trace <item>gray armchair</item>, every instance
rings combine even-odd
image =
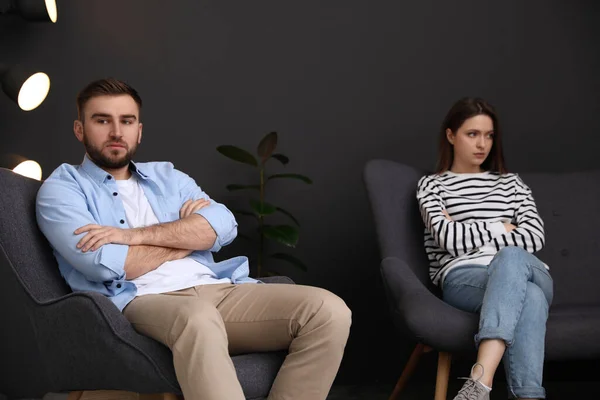
[[[117,308],[104,296],[90,292],[72,292],[61,276],[49,245],[37,226],[35,218],[35,199],[40,183],[0,167],[0,320],[2,324],[0,331],[0,393],[12,398],[40,397],[49,392],[110,389],[144,393],[181,393],[175,374],[170,350],[164,345],[137,333]],[[232,357],[239,380],[248,399],[258,399],[266,397],[285,356],[285,352],[240,355]],[[288,277],[264,278],[268,283],[293,283]]]
[[[410,376],[422,354],[433,349],[439,351],[435,400],[445,400],[452,353],[474,353],[473,338],[478,326],[478,316],[457,309],[441,301],[439,289],[431,284],[428,275],[428,264],[423,245],[423,226],[416,199],[416,188],[419,178],[429,172],[388,160],[371,160],[365,166],[364,179],[374,218],[381,255],[381,273],[394,325],[407,336],[416,338],[417,344],[390,398],[396,399]],[[519,174],[532,189],[540,215],[545,222],[546,248],[537,254],[550,266],[555,285],[554,298],[547,325],[546,360],[576,360],[600,358],[600,293],[598,286],[600,275],[598,249],[600,249],[600,170],[571,173],[541,173]]]

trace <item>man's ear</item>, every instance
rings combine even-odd
[[[141,142],[143,126],[143,125],[140,121],[138,128],[138,139],[137,143],[140,144]]]
[[[446,134],[447,140],[448,140],[450,144],[454,145],[454,140],[455,136],[452,131],[448,128],[446,130]]]
[[[81,142],[83,142],[83,125],[81,121],[79,120],[75,120],[74,123],[74,128],[73,126],[74,133],[77,139]]]

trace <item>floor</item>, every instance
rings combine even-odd
[[[339,385],[333,387],[327,400],[388,400],[394,385],[386,384],[373,384],[371,385]],[[546,382],[545,385],[549,400],[571,400],[577,398],[591,399],[600,397],[593,394],[598,382],[588,382]],[[400,400],[414,400],[433,399],[434,395],[434,388],[432,383],[426,382],[411,382],[407,387],[402,395]],[[503,400],[508,398],[507,392],[505,388],[499,385],[491,392],[491,400]],[[453,399],[453,398],[462,385],[462,381],[456,380],[456,382],[449,382],[448,399]],[[64,400],[67,396],[59,395],[46,395],[43,400]]]
[[[327,400],[388,400],[393,388],[393,384],[388,383],[384,384],[354,385],[337,385],[333,387]],[[557,381],[545,382],[545,387],[547,391],[547,398],[550,400],[569,400],[577,398],[593,399],[600,397],[593,394],[599,382],[595,381],[583,380],[585,381]],[[433,382],[415,381],[411,381],[402,394],[400,400],[421,400],[425,399],[430,400],[434,398],[434,387]],[[491,400],[503,400],[508,398],[506,389],[501,384],[497,384],[491,394]],[[462,385],[462,381],[456,379],[449,382],[448,399],[451,400]],[[66,395],[62,394],[47,394],[42,400],[66,400]],[[0,395],[0,400],[4,400],[3,396]]]
[[[575,381],[573,382],[546,382],[545,386],[547,393],[547,399],[553,400],[595,399],[600,398],[597,394],[594,395],[597,383],[588,381],[582,382]],[[368,386],[354,385],[338,386],[333,388],[327,400],[387,400],[393,388],[392,385],[372,385]],[[401,396],[399,400],[421,400],[425,399],[430,400],[434,399],[434,388],[432,383],[413,382],[408,385],[405,392]],[[503,400],[509,398],[505,388],[499,386],[494,388],[491,394],[491,400]],[[462,381],[450,382],[447,399],[451,400],[462,385]]]
[[[555,400],[590,399],[598,399],[600,396],[594,394],[597,382],[550,382],[545,385],[548,400]],[[327,400],[388,400],[390,394],[393,388],[388,385],[376,385],[370,386],[351,385],[347,386],[339,386],[333,388]],[[423,399],[432,400],[434,396],[434,389],[432,384],[426,384],[412,383],[407,387],[405,392],[401,396],[399,400],[421,400]],[[502,388],[495,388],[490,395],[491,400],[503,400],[509,398],[506,389]],[[460,387],[462,382],[455,384],[451,384],[448,390],[448,400],[453,399]]]

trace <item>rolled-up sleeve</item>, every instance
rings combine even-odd
[[[38,192],[36,202],[36,216],[39,227],[54,249],[74,268],[80,272],[89,280],[93,282],[106,283],[116,280],[125,280],[124,266],[129,246],[118,244],[107,244],[95,251],[83,252],[75,246],[86,233],[75,235],[73,231],[87,224],[99,224],[88,210],[85,196],[75,180],[50,178],[42,186]]]
[[[181,197],[181,208],[186,201],[191,200],[205,199],[211,201],[209,205],[195,212],[206,219],[216,233],[216,238],[215,242],[209,251],[216,252],[233,241],[237,235],[237,222],[232,212],[224,205],[213,200],[198,186],[194,180],[186,174],[178,170],[174,170],[179,181],[179,185]]]

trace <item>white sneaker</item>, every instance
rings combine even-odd
[[[471,376],[468,378],[462,378],[467,380],[454,399],[455,400],[490,400],[489,390],[481,383],[479,381],[483,375],[483,366],[477,362],[471,369]],[[474,369],[476,366],[480,366],[482,370],[481,374],[478,378],[474,379],[473,374]]]

